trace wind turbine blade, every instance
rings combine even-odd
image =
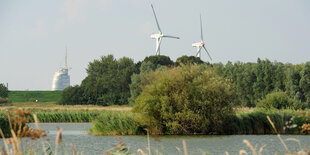
[[[202,24],[201,13],[200,15],[200,21],[201,35],[201,39],[203,42],[203,33]]]
[[[157,26],[159,31],[162,32],[159,25],[156,14],[152,3],[151,5],[152,9],[156,22]]]
[[[208,55],[212,62],[212,59],[208,51],[205,47],[206,46],[201,46],[204,48]]]
[[[177,37],[168,35],[164,35],[163,37],[170,38],[180,39],[180,37]]]

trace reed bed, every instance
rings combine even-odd
[[[226,125],[224,128],[224,134],[276,134],[273,129],[268,120],[266,119],[268,115],[272,121],[280,134],[303,134],[305,133],[302,129],[303,124],[310,124],[310,114],[309,110],[299,111],[287,109],[279,110],[273,109],[269,110],[263,109],[257,109],[250,112],[240,112],[235,115],[230,117],[227,121]]]
[[[37,116],[39,121],[42,122],[90,122],[96,118],[100,113],[106,113],[103,111],[54,111],[52,112],[35,112],[35,113]],[[33,119],[32,120],[33,122]]]
[[[107,112],[100,114],[92,123],[91,134],[100,135],[133,135],[144,134],[147,132],[143,129],[147,127],[142,125],[136,120],[141,116],[137,114],[129,112]]]

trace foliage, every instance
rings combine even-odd
[[[61,98],[62,91],[10,91],[8,97],[8,99],[12,101],[13,102],[35,102],[35,100],[38,100],[40,102],[58,102]]]
[[[79,103],[83,103],[85,98],[83,98],[83,90],[80,86],[76,85],[77,86],[70,86],[63,90],[61,99],[59,103],[59,104],[64,105],[74,105]]]
[[[9,93],[8,89],[4,84],[0,83],[0,97],[5,98],[9,97],[8,96],[8,91]]]
[[[308,88],[310,81],[310,63],[293,65],[294,64],[284,64],[280,62],[272,62],[267,59],[265,60],[258,59],[257,63],[253,63],[249,62],[248,63],[236,62],[235,63],[229,62],[224,65],[221,63],[217,63],[213,64],[213,67],[218,74],[225,78],[231,79],[236,86],[237,92],[240,98],[241,104],[242,106],[255,107],[258,102],[264,98],[271,92],[280,91],[286,92],[290,98],[297,100],[302,103],[307,102],[307,95],[310,91],[310,86],[308,90]]]
[[[273,92],[267,95],[266,98],[258,102],[257,107],[268,108],[284,109],[288,108],[293,109],[304,109],[307,107],[306,105],[301,103],[300,101],[296,100],[293,99],[288,96],[285,92],[280,91],[278,92]]]
[[[138,74],[133,74],[131,78],[132,83],[130,85],[130,90],[131,96],[129,99],[129,103],[130,105],[134,105],[135,99],[140,95],[142,91],[142,87],[151,82],[150,81],[147,77],[150,74],[148,73],[154,72],[158,67],[162,67],[159,65],[155,65],[149,61],[147,62],[143,62],[140,67],[140,73]]]
[[[130,135],[145,134],[144,128],[135,118],[139,117],[138,115],[130,112],[105,112],[101,114],[92,122],[93,125],[91,129],[91,133],[93,134],[108,135]]]
[[[169,56],[159,55],[153,55],[155,56],[150,56],[145,58],[143,61],[144,62],[150,62],[155,65],[158,66],[156,65],[167,66],[172,66],[174,63],[170,58]]]
[[[154,127],[159,133],[168,134],[182,134],[207,133],[217,131],[221,131],[222,123],[227,117],[233,113],[232,107],[235,102],[236,94],[233,86],[230,81],[220,77],[209,67],[194,65],[180,65],[182,66],[162,70],[158,70],[150,74],[149,78],[151,78],[150,83],[143,88],[141,94],[135,101],[134,111],[143,114],[145,123],[149,125],[147,126]]]
[[[304,94],[305,100],[309,107],[310,105],[310,62],[307,62],[304,67],[302,71],[301,72],[300,87],[302,91],[303,93],[304,91]]]
[[[177,57],[176,63],[177,65],[184,64],[192,64],[197,63],[195,64],[200,64],[204,63],[199,57],[193,56],[189,56],[183,55],[185,56],[182,56],[178,58]]]

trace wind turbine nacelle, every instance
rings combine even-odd
[[[200,43],[194,43],[193,42],[192,47],[198,47],[203,45],[199,42]]]
[[[163,36],[164,35],[158,34],[152,34],[150,37],[153,39],[157,39]]]

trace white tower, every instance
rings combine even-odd
[[[70,76],[68,75],[68,71],[69,69],[67,65],[67,46],[66,49],[65,62],[64,67],[60,68],[59,70],[55,72],[52,84],[52,89],[53,91],[58,90],[63,90],[68,87],[70,86]]]

